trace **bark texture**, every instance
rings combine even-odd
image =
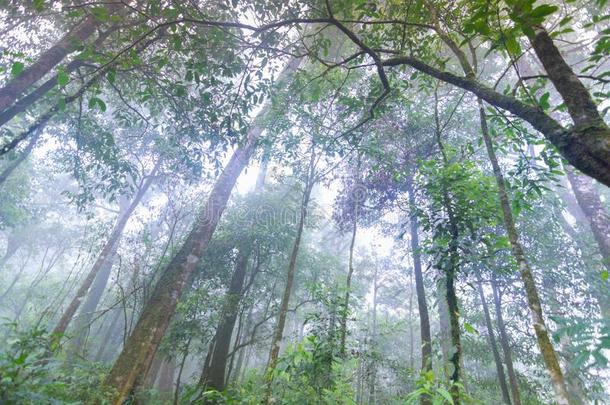
[[[432,369],[432,346],[430,322],[425,290],[421,259],[421,253],[419,243],[419,225],[417,217],[414,210],[416,204],[414,192],[413,179],[409,177],[406,182],[409,202],[413,212],[410,216],[410,238],[411,252],[413,259],[415,282],[420,322],[421,346],[421,358],[422,360],[421,369],[423,373]],[[429,403],[424,401],[423,403]]]
[[[235,267],[225,299],[222,311],[222,319],[217,328],[214,347],[208,372],[208,377],[206,383],[207,387],[213,389],[220,391],[224,390],[226,379],[227,361],[232,337],[239,309],[239,305],[242,297],[244,281],[246,277],[250,255],[250,248],[244,247],[239,252]]]
[[[518,382],[512,358],[512,352],[509,341],[508,335],[504,321],[502,310],[501,296],[499,291],[495,274],[492,273],[491,284],[493,293],[495,310],[496,316],[496,320],[498,327],[500,341],[508,374],[511,391],[511,396],[513,405],[521,405],[521,400]]]
[[[287,272],[286,282],[278,314],[278,319],[272,340],[268,363],[269,389],[268,394],[270,394],[270,385],[272,377],[272,373],[276,366],[279,355],[280,347],[283,336],[292,288],[296,271],[296,264],[305,221],[314,178],[314,167],[315,155],[313,147],[312,150],[301,206],[299,220],[288,267]]]
[[[500,386],[503,402],[510,405],[511,403],[510,397],[503,366],[495,336],[491,317],[489,309],[483,288],[483,284],[480,273],[476,272],[477,282],[477,288],[480,300],[482,305],[489,343],[491,348],[495,363],[498,381]]]
[[[192,229],[181,248],[165,268],[122,352],[119,356],[106,380],[106,384],[116,390],[114,404],[120,404],[124,402],[138,383],[138,379],[146,374],[173,315],[178,302],[192,275],[196,270],[225,208],[231,193],[239,175],[248,163],[255,148],[256,143],[262,132],[262,127],[255,126],[250,132],[245,143],[236,149],[221,175],[217,179],[206,203],[198,215]]]
[[[42,53],[34,63],[26,68],[18,75],[7,83],[4,87],[0,88],[0,111],[5,110],[15,102],[18,97],[32,85],[43,77],[48,73],[69,54],[84,43],[96,30],[100,25],[100,21],[90,14],[65,35],[54,45]],[[112,15],[119,7],[120,2],[113,1],[105,7]]]
[[[567,390],[564,377],[560,367],[557,355],[551,341],[550,336],[544,318],[542,307],[535,280],[519,239],[507,192],[504,178],[496,156],[488,129],[484,109],[481,101],[479,112],[480,116],[482,133],[487,152],[491,163],[498,188],[498,192],[504,223],[510,242],[513,256],[518,266],[521,278],[524,284],[528,306],[531,314],[539,348],[541,352],[545,366],[551,379],[555,392],[558,405],[567,405],[571,403],[569,394]]]
[[[150,176],[148,176],[139,189],[131,203],[124,213],[118,219],[106,243],[102,249],[91,269],[81,284],[75,296],[63,313],[58,323],[54,329],[53,334],[59,337],[65,333],[69,324],[80,307],[83,300],[89,291],[94,281],[101,272],[102,277],[98,278],[99,288],[93,290],[87,301],[87,310],[90,317],[97,306],[102,295],[110,273],[112,260],[126,225],[132,214],[139,204],[142,198],[152,183],[160,162],[159,161]]]

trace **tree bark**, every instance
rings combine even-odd
[[[596,190],[595,185],[589,178],[578,173],[571,166],[565,166],[566,174],[577,201],[586,218],[589,223],[603,259],[604,266],[610,271],[610,215],[601,200],[599,192]]]
[[[218,326],[215,339],[216,343],[213,350],[206,383],[208,388],[220,391],[224,390],[228,355],[232,336],[236,321],[243,290],[243,285],[247,272],[250,255],[250,251],[249,247],[243,247],[239,252],[231,281],[227,293],[225,294],[221,320]]]
[[[299,221],[287,271],[287,277],[284,291],[278,314],[278,319],[272,340],[267,369],[268,379],[268,383],[267,400],[271,392],[272,375],[277,363],[287,315],[288,311],[288,306],[292,290],[293,283],[296,271],[296,264],[305,221],[311,192],[314,184],[315,158],[315,149],[313,146],[305,184],[300,211]]]
[[[84,297],[89,293],[85,305],[85,309],[83,322],[90,320],[101,298],[108,280],[112,266],[112,261],[125,227],[131,216],[139,204],[142,198],[152,183],[155,175],[161,162],[160,158],[151,173],[144,181],[125,212],[118,219],[106,243],[102,249],[94,264],[79,288],[75,296],[64,312],[52,333],[60,338],[66,331],[75,314],[80,307]],[[90,291],[92,284],[96,281],[96,288]]]
[[[349,312],[349,306],[352,278],[354,270],[353,263],[354,249],[357,230],[358,215],[357,213],[358,209],[357,202],[354,206],[354,216],[352,226],[352,232],[349,250],[348,269],[346,280],[346,289],[340,322],[340,352],[343,357],[345,354],[346,348],[347,326],[347,320]]]
[[[503,366],[496,340],[491,317],[486,298],[484,293],[482,280],[480,273],[476,270],[477,288],[483,310],[485,322],[487,330],[489,343],[492,351],[496,368],[497,376],[500,387],[503,400],[505,404],[511,404],[510,397]]]
[[[492,273],[491,284],[493,293],[496,317],[496,320],[498,327],[500,341],[508,374],[511,391],[511,396],[513,405],[521,405],[521,401],[519,387],[517,377],[514,368],[512,357],[512,353],[505,324],[503,319],[501,297],[498,288],[495,274]]]
[[[182,247],[165,268],[138,321],[124,348],[107,378],[106,384],[116,390],[115,404],[120,404],[126,399],[137,384],[140,376],[145,375],[149,367],[174,313],[179,299],[188,282],[198,266],[230,197],[233,188],[241,172],[247,165],[263,128],[256,126],[249,132],[246,142],[237,148],[221,175],[217,179],[205,205],[199,214],[191,230]]]
[[[30,155],[42,133],[44,128],[44,124],[43,126],[38,128],[24,149],[14,160],[8,162],[0,174],[0,188],[8,178],[19,165]]]
[[[8,122],[17,115],[25,111],[31,106],[38,101],[58,84],[58,75],[56,74],[50,78],[30,93],[19,99],[12,105],[4,110],[0,109],[0,127]],[[94,49],[99,48],[108,37],[108,36],[119,28],[115,26],[100,34],[93,44]],[[63,68],[65,73],[70,73],[85,65],[85,60],[75,59]]]
[[[425,294],[425,287],[422,268],[421,257],[421,252],[419,244],[419,224],[414,209],[416,205],[413,182],[412,177],[409,177],[406,182],[408,196],[411,213],[410,216],[410,236],[411,254],[413,258],[414,272],[420,323],[421,345],[421,354],[422,358],[421,371],[426,372],[432,369],[432,346],[430,322],[426,297]],[[421,403],[429,403],[423,401]]]
[[[542,307],[534,277],[521,245],[510,205],[503,175],[496,156],[488,129],[485,113],[481,100],[479,110],[482,134],[488,155],[491,163],[498,188],[498,192],[504,223],[512,249],[513,256],[518,266],[521,277],[525,287],[527,302],[532,318],[539,348],[541,352],[545,366],[550,376],[555,392],[558,405],[568,405],[572,403],[566,387],[565,380],[562,372],[545,323]]]
[[[65,35],[54,45],[42,53],[38,58],[36,62],[26,68],[18,75],[7,83],[4,87],[0,88],[0,111],[4,110],[14,103],[18,97],[32,85],[43,77],[49,72],[70,53],[83,44],[96,30],[100,25],[100,21],[90,14]],[[120,2],[112,0],[111,4],[107,5],[108,14],[112,14],[119,8]]]

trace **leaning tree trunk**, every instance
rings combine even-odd
[[[495,274],[492,273],[491,278],[491,283],[494,299],[494,303],[496,316],[496,320],[498,327],[500,341],[508,374],[511,392],[512,401],[513,405],[521,405],[521,400],[518,382],[512,359],[512,352],[509,341],[508,335],[504,321],[502,311],[502,306],[500,294],[498,288]]]
[[[34,133],[43,129],[52,118],[67,105],[81,98],[87,90],[99,82],[99,81],[114,65],[108,64],[99,69],[73,94],[64,98],[38,117],[29,127],[15,136],[11,140],[0,147],[0,156],[4,155],[17,147],[21,142],[29,137]],[[162,37],[165,31],[162,29],[158,31],[156,36],[145,42],[135,47],[135,52],[139,54]]]
[[[43,77],[48,73],[69,54],[84,43],[96,30],[100,25],[100,21],[94,15],[89,14],[77,25],[59,40],[55,45],[43,52],[33,64],[29,66],[14,78],[9,81],[4,87],[0,88],[0,111],[4,110],[14,103],[18,97],[32,85]],[[109,14],[113,14],[118,8],[121,2],[112,0],[110,4],[106,6]]]
[[[24,149],[19,154],[14,160],[8,162],[0,174],[0,188],[8,178],[19,165],[30,155],[36,144],[45,126],[38,128]]]
[[[252,241],[240,247],[238,253],[234,271],[229,286],[224,298],[223,308],[221,312],[222,316],[216,331],[215,344],[207,371],[205,385],[209,388],[220,391],[224,390],[227,379],[226,370],[230,344],[240,305],[244,292],[244,282],[247,274],[248,264],[252,251]],[[267,158],[263,158],[257,180],[254,192],[259,194],[264,186],[267,168]]]
[[[504,178],[495,153],[487,125],[484,108],[481,100],[479,100],[479,110],[482,134],[488,155],[491,163],[498,188],[498,192],[504,223],[512,249],[513,256],[518,266],[521,277],[525,287],[527,302],[532,318],[539,348],[541,352],[545,366],[550,376],[555,392],[558,405],[567,405],[571,403],[570,398],[555,350],[554,350],[544,318],[542,307],[534,277],[521,245],[511,209]]]
[[[487,328],[488,338],[494,359],[498,380],[500,387],[503,400],[505,404],[511,404],[510,397],[503,366],[496,340],[489,309],[483,288],[483,283],[480,274],[477,269],[476,274],[477,288],[480,300],[482,305],[486,327]]]
[[[254,127],[249,133],[245,143],[237,148],[224,170],[215,183],[206,203],[203,207],[182,247],[165,268],[121,354],[106,379],[106,384],[116,390],[115,405],[124,402],[138,383],[141,376],[145,375],[149,367],[174,313],[179,299],[191,276],[198,267],[227,203],[233,188],[241,172],[247,165],[262,131],[262,127]]]
[[[421,345],[421,354],[422,358],[421,371],[426,372],[432,369],[432,347],[430,323],[427,302],[425,294],[425,287],[422,269],[421,256],[421,252],[419,244],[419,225],[415,210],[416,203],[412,175],[407,179],[406,184],[411,214],[410,215],[410,234],[411,254],[413,258],[413,265],[420,323]],[[421,402],[424,403],[429,403],[428,399]]]
[[[24,112],[42,98],[46,94],[57,86],[58,82],[58,73],[47,80],[30,93],[19,99],[11,106],[0,112],[0,127],[8,122],[17,115]],[[108,37],[111,34],[119,28],[116,26],[107,30],[100,34],[93,44],[93,49],[98,49]],[[80,67],[86,65],[87,61],[79,59],[77,59],[70,62],[64,69],[64,73],[70,73],[76,70]]]
[[[608,213],[604,207],[599,194],[592,181],[585,176],[579,174],[571,167],[565,166],[568,177],[574,176],[572,180],[568,179],[567,189],[561,190],[560,195],[565,204],[568,211],[575,219],[576,223],[588,223],[590,226],[604,264],[606,271],[610,271],[610,225],[610,220]],[[593,279],[598,281],[589,283],[591,292],[597,299],[602,317],[610,318],[610,290],[597,273]],[[585,244],[575,228],[562,215],[561,222],[563,229],[574,241],[583,252],[590,250],[589,244]],[[580,199],[577,199],[576,193],[580,194]]]
[[[216,181],[206,203],[202,209],[182,247],[165,268],[140,316],[139,320],[107,378],[105,384],[115,389],[117,393],[113,403],[117,405],[125,401],[148,369],[176,309],[177,303],[191,276],[197,268],[225,208],[238,177],[247,164],[263,131],[262,120],[271,108],[269,103],[257,116],[244,144],[239,146]],[[292,59],[278,78],[279,82],[296,71],[300,63],[300,59]]]
[[[158,160],[152,172],[145,180],[134,197],[128,208],[118,219],[106,243],[102,249],[93,266],[79,288],[75,296],[64,312],[52,333],[58,337],[63,335],[79,308],[84,297],[90,290],[95,279],[97,286],[90,292],[86,302],[86,312],[83,314],[90,320],[96,307],[100,300],[108,280],[110,273],[113,257],[126,225],[132,214],[139,204],[142,198],[152,183],[157,170],[161,161]]]

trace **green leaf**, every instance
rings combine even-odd
[[[478,331],[470,324],[466,322],[465,321],[464,326],[465,330],[470,333],[479,335],[478,334]]]
[[[558,7],[553,5],[544,4],[539,6],[532,10],[530,14],[530,16],[538,19],[543,18],[555,12],[559,9]]]
[[[438,392],[449,404],[453,404],[454,403],[452,398],[449,392],[445,389],[441,387],[438,388]]]
[[[91,9],[91,11],[95,18],[100,21],[103,22],[107,21],[109,17],[108,11],[105,7],[101,6],[99,7],[95,7]]]
[[[549,109],[550,108],[549,97],[550,99],[550,94],[551,93],[547,92],[543,94],[539,100],[539,104],[542,109],[545,110]]]
[[[16,76],[20,74],[24,69],[24,64],[21,62],[14,62],[11,68],[11,75]]]
[[[34,9],[37,11],[43,11],[44,7],[44,0],[34,0],[33,3]]]
[[[99,107],[102,112],[105,112],[106,110],[106,105],[104,102],[104,101],[99,98],[95,97],[94,97],[89,100],[88,106],[93,109],[97,107]]]
[[[603,270],[601,273],[601,277],[602,281],[608,281],[609,277],[609,271],[607,270]]]
[[[511,35],[510,35],[506,37],[505,43],[507,51],[512,55],[519,55],[521,52],[521,48],[515,36]]]
[[[60,87],[62,87],[66,86],[69,82],[70,79],[68,74],[65,71],[61,70],[60,70],[57,75],[57,82]]]

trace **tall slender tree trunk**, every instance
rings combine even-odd
[[[476,271],[477,287],[483,310],[485,322],[487,330],[489,343],[492,351],[496,368],[497,376],[501,391],[502,396],[504,403],[511,405],[510,397],[503,366],[496,340],[491,317],[486,298],[484,292],[482,279],[479,271]]]
[[[223,300],[225,300],[222,311],[222,317],[216,332],[215,339],[216,343],[213,350],[206,383],[207,387],[213,389],[220,391],[224,390],[228,355],[232,336],[236,321],[243,290],[243,285],[247,272],[250,255],[250,248],[245,246],[240,248],[232,278],[230,282],[229,288]]]
[[[181,380],[185,365],[187,358],[189,354],[189,349],[192,341],[193,335],[190,335],[188,339],[187,344],[183,353],[182,359],[178,368],[178,372],[175,385],[173,401],[173,405],[178,405],[180,396]]]
[[[181,248],[165,268],[140,316],[138,321],[123,350],[107,378],[106,384],[118,391],[113,403],[121,404],[130,394],[141,376],[145,374],[149,367],[174,313],[179,299],[188,282],[198,266],[230,197],[233,188],[241,172],[247,165],[262,131],[262,127],[254,127],[249,133],[246,142],[237,148],[221,175],[217,179],[205,205],[199,214],[190,233]]]
[[[494,150],[488,127],[482,100],[479,100],[479,110],[482,134],[488,155],[491,163],[498,188],[498,192],[504,223],[510,242],[514,259],[517,263],[521,277],[525,287],[528,306],[531,314],[538,343],[544,362],[551,379],[555,392],[558,405],[568,405],[573,403],[567,390],[564,377],[559,364],[558,358],[552,344],[544,318],[542,307],[534,277],[520,242],[506,189],[505,181]]]
[[[81,284],[75,296],[64,312],[52,333],[58,337],[60,337],[64,334],[78,309],[80,308],[83,298],[89,293],[86,303],[86,309],[84,322],[90,320],[98,304],[105,289],[110,273],[113,258],[125,227],[132,214],[139,204],[142,198],[152,183],[161,161],[159,159],[150,175],[145,179],[131,203],[123,214],[118,219],[106,243],[100,253],[91,269]],[[96,287],[89,292],[97,277]]]
[[[347,323],[349,312],[349,305],[352,279],[354,270],[353,264],[354,252],[354,248],[356,239],[358,216],[358,204],[354,203],[354,217],[352,223],[352,232],[349,250],[348,269],[346,280],[346,288],[342,311],[340,322],[340,352],[343,357],[346,351]]]
[[[221,319],[216,331],[215,344],[208,370],[206,385],[209,388],[220,391],[224,390],[227,380],[226,375],[228,355],[232,336],[244,291],[244,282],[247,274],[248,264],[251,254],[254,241],[252,241],[239,248],[234,271],[227,291],[225,295]],[[256,182],[255,193],[260,193],[264,186],[268,162],[267,158],[263,158]]]
[[[417,297],[418,309],[420,321],[421,347],[421,359],[422,357],[421,371],[426,372],[432,369],[432,347],[430,322],[426,297],[425,294],[425,287],[422,268],[421,257],[421,250],[419,244],[419,223],[415,211],[416,202],[415,198],[413,180],[412,175],[406,179],[406,186],[409,200],[410,210],[410,237],[411,253],[413,260],[413,267]],[[428,400],[421,403],[429,403]]]
[[[521,400],[518,382],[512,359],[512,352],[509,341],[508,335],[504,321],[502,311],[502,305],[501,298],[496,279],[496,275],[492,273],[491,278],[491,283],[494,300],[495,311],[496,315],[496,320],[498,327],[500,341],[508,374],[511,391],[511,396],[513,405],[521,405]]]
[[[278,319],[272,339],[267,369],[268,381],[267,399],[269,399],[271,392],[271,386],[273,375],[277,362],[279,356],[280,346],[283,336],[288,310],[288,306],[292,290],[296,269],[296,264],[300,246],[304,225],[306,219],[308,206],[312,189],[314,184],[315,168],[315,149],[313,146],[312,149],[300,210],[299,221],[297,227],[295,239],[293,246],[287,271],[287,275],[285,287],[282,299],[278,313]]]
[[[84,19],[66,34],[54,45],[42,53],[34,63],[26,68],[19,74],[0,89],[0,111],[7,109],[23,93],[31,86],[47,74],[70,53],[87,41],[100,25],[100,21],[92,14],[88,14]],[[121,3],[113,0],[109,4],[105,6],[109,15],[117,11]]]
[[[462,350],[459,320],[459,309],[457,296],[455,288],[455,282],[459,269],[459,229],[450,195],[447,186],[443,180],[441,185],[442,203],[448,218],[449,241],[447,254],[449,259],[447,264],[439,268],[445,275],[445,288],[447,308],[449,316],[449,320],[452,349],[450,357],[450,361],[453,367],[450,374],[450,392],[455,405],[459,405],[460,401],[460,389],[459,385],[462,372]],[[435,132],[437,144],[443,160],[443,165],[447,167],[449,163],[448,157],[445,151],[441,138],[441,129],[440,120],[438,112],[438,101],[437,92],[435,92],[435,120],[436,128]]]
[[[271,108],[268,103],[256,119],[244,143],[236,149],[221,175],[217,179],[206,202],[181,248],[165,268],[140,316],[139,320],[107,378],[105,384],[115,389],[117,393],[113,404],[121,404],[129,396],[149,367],[174,313],[179,299],[191,276],[197,268],[225,208],[231,193],[240,174],[247,165],[264,128],[261,123]],[[278,79],[279,82],[296,71],[300,63],[300,59],[293,59],[288,64]]]
[[[371,356],[368,369],[369,381],[368,404],[372,405],[376,405],[376,390],[377,370],[375,354],[377,350],[377,338],[378,330],[377,319],[378,291],[379,287],[378,280],[378,268],[375,264],[373,287],[373,304],[371,336],[370,338]]]

